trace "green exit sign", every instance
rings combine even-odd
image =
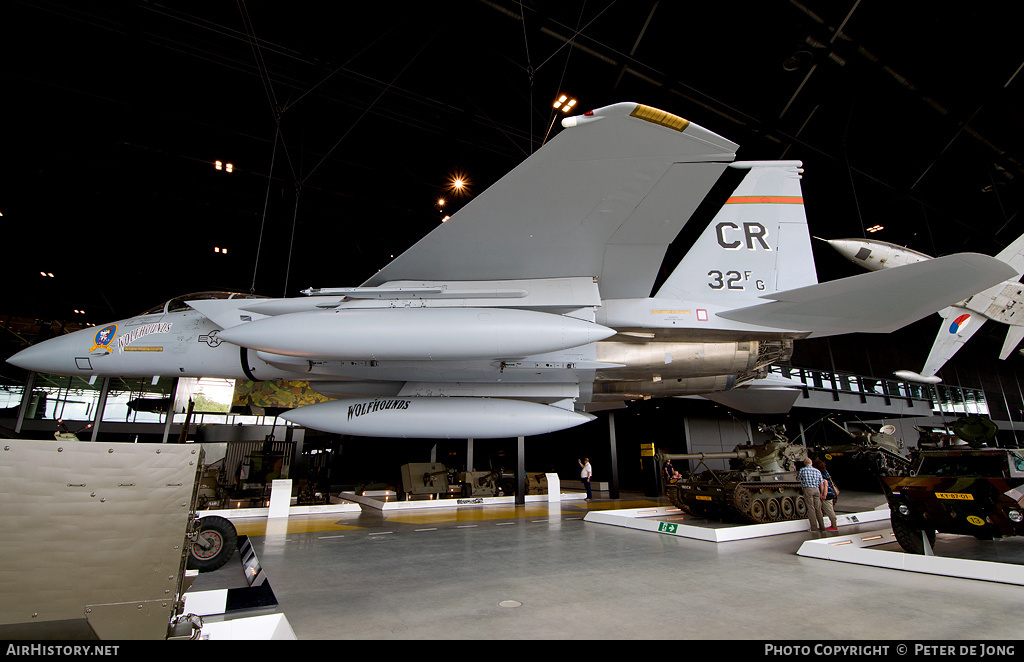
[[[668,523],[664,522],[659,522],[658,532],[672,533],[676,533],[678,526],[677,524]]]

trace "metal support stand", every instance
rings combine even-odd
[[[517,463],[516,476],[515,505],[525,505],[525,482],[526,478],[525,471],[525,437],[519,436],[517,442]]]
[[[104,413],[110,385],[110,377],[104,377],[101,386],[99,399],[93,421],[91,437],[91,441],[97,441],[99,429]]]
[[[471,438],[467,439],[466,464],[466,471],[469,472],[474,471],[474,459],[473,455],[474,445],[474,440]]]
[[[619,492],[617,450],[614,411],[609,412],[609,428],[610,450],[611,461],[610,472],[609,497],[615,499],[619,499]]]
[[[921,531],[920,535],[922,536],[923,544],[923,555],[928,556],[935,556],[934,551],[930,543],[927,535],[925,531]]]
[[[171,389],[169,404],[167,408],[163,434],[162,443],[167,443],[168,441],[175,411],[176,395],[179,382],[178,378],[174,378]]]
[[[26,414],[30,406],[36,378],[36,372],[29,372],[24,385],[24,388],[15,428],[15,433],[20,434]]]

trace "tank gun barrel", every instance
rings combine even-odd
[[[826,418],[826,420],[831,423],[845,434],[851,438],[856,440],[856,436],[830,418]]]
[[[655,457],[659,462],[663,463],[668,460],[702,460],[735,459],[752,458],[756,456],[756,450],[752,449],[744,449],[739,451],[727,452],[701,453],[681,454],[659,454]]]

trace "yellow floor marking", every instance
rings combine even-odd
[[[357,526],[338,524],[336,516],[328,518],[316,519],[305,519],[299,520],[290,518],[287,520],[286,533],[304,533],[353,530],[366,528]],[[282,520],[276,520],[272,525],[268,520],[261,519],[251,522],[244,522],[234,521],[236,530],[239,535],[256,536],[267,536],[268,527],[277,527]],[[275,528],[274,533],[280,533]]]
[[[395,511],[382,513],[382,524],[392,523],[407,524],[435,524],[485,522],[490,520],[546,517],[553,515],[559,516],[569,513],[580,513],[592,510],[606,510],[657,507],[662,504],[648,500],[590,502],[574,500],[555,504],[544,503],[524,506],[486,506]],[[285,525],[284,532],[288,534],[355,530],[367,527],[342,524],[336,515],[268,520],[262,519],[233,521],[239,535],[264,536],[270,532],[281,534],[281,524]]]
[[[387,522],[419,524],[428,524],[466,522],[475,522],[500,519],[506,519],[533,516],[545,516],[549,514],[548,507],[544,506],[528,506],[524,507],[504,506],[461,508],[456,510],[436,509],[390,513],[384,514]]]

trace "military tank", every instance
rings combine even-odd
[[[902,454],[904,443],[893,435],[897,429],[893,425],[883,425],[877,433],[869,430],[850,432],[829,418],[827,420],[849,437],[849,442],[842,444],[825,444],[812,446],[809,451],[811,458],[825,460],[830,475],[834,476],[838,485],[844,487],[877,490],[879,477],[905,475],[910,466],[911,460]]]
[[[760,428],[773,434],[773,439],[763,445],[740,445],[731,452],[682,454],[662,454],[657,457],[663,463],[667,460],[698,460],[697,466],[686,474],[669,481],[666,487],[666,494],[673,505],[694,516],[725,521],[737,521],[747,523],[763,523],[806,518],[807,510],[797,473],[807,455],[804,446],[790,442],[784,435],[784,426],[771,428]],[[705,460],[730,460],[730,470],[712,470],[705,464]]]

